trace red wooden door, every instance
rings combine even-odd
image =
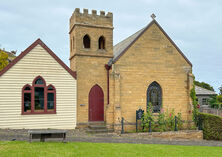
[[[94,85],[91,89],[89,95],[89,121],[104,121],[104,96],[103,91],[101,87],[97,85]]]

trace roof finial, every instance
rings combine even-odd
[[[154,21],[156,17],[156,15],[154,13],[151,15],[151,17]]]

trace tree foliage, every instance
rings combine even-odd
[[[8,54],[1,50],[0,51],[0,71],[5,67],[8,65]]]
[[[212,98],[209,100],[209,101],[211,108],[222,108],[222,95],[215,95],[210,97]]]
[[[204,82],[194,81],[194,83],[195,85],[209,90],[214,91],[214,88],[210,85],[209,84]]]
[[[197,107],[198,103],[195,90],[195,84],[193,84],[193,87],[190,92],[190,96],[192,100],[193,108],[192,115],[193,113],[193,120],[195,123],[196,124],[197,124],[197,120],[199,112],[198,108]]]
[[[222,84],[220,88],[219,86],[220,93],[218,94],[222,95]]]

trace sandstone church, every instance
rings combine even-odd
[[[39,129],[44,128],[72,129],[76,128],[86,127],[90,124],[101,123],[105,125],[109,130],[120,131],[120,123],[122,116],[127,121],[126,130],[135,130],[136,112],[140,108],[146,111],[148,104],[152,104],[154,113],[158,113],[161,109],[168,110],[174,109],[176,113],[181,111],[183,120],[191,120],[191,114],[192,106],[190,96],[190,90],[193,84],[192,65],[182,52],[153,17],[152,21],[146,26],[121,42],[113,46],[113,14],[109,12],[106,14],[103,10],[98,13],[94,9],[90,14],[86,8],[82,12],[77,7],[70,18],[70,28],[69,32],[70,40],[70,69],[39,39],[24,51],[4,69],[0,73],[0,128],[20,128],[31,129],[35,128]]]
[[[193,81],[192,74],[192,63],[186,58],[182,52],[170,38],[154,18],[148,25],[114,46],[113,45],[113,15],[109,11],[106,15],[102,10],[98,16],[96,10],[92,10],[92,14],[89,14],[87,9],[83,10],[82,14],[77,7],[70,19],[70,68],[77,73],[77,125],[79,127],[88,125],[88,122],[100,121],[104,121],[109,129],[119,130],[121,117],[130,123],[126,129],[135,129],[136,111],[140,108],[146,110],[148,102],[153,104],[153,112],[159,112],[161,108],[166,110],[175,109],[175,112],[181,112],[184,120],[191,120],[191,103],[189,93]]]

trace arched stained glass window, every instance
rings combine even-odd
[[[147,106],[151,104],[153,108],[153,112],[159,112],[161,108],[162,104],[162,90],[159,84],[155,81],[153,82],[149,85],[149,86],[147,90]]]

